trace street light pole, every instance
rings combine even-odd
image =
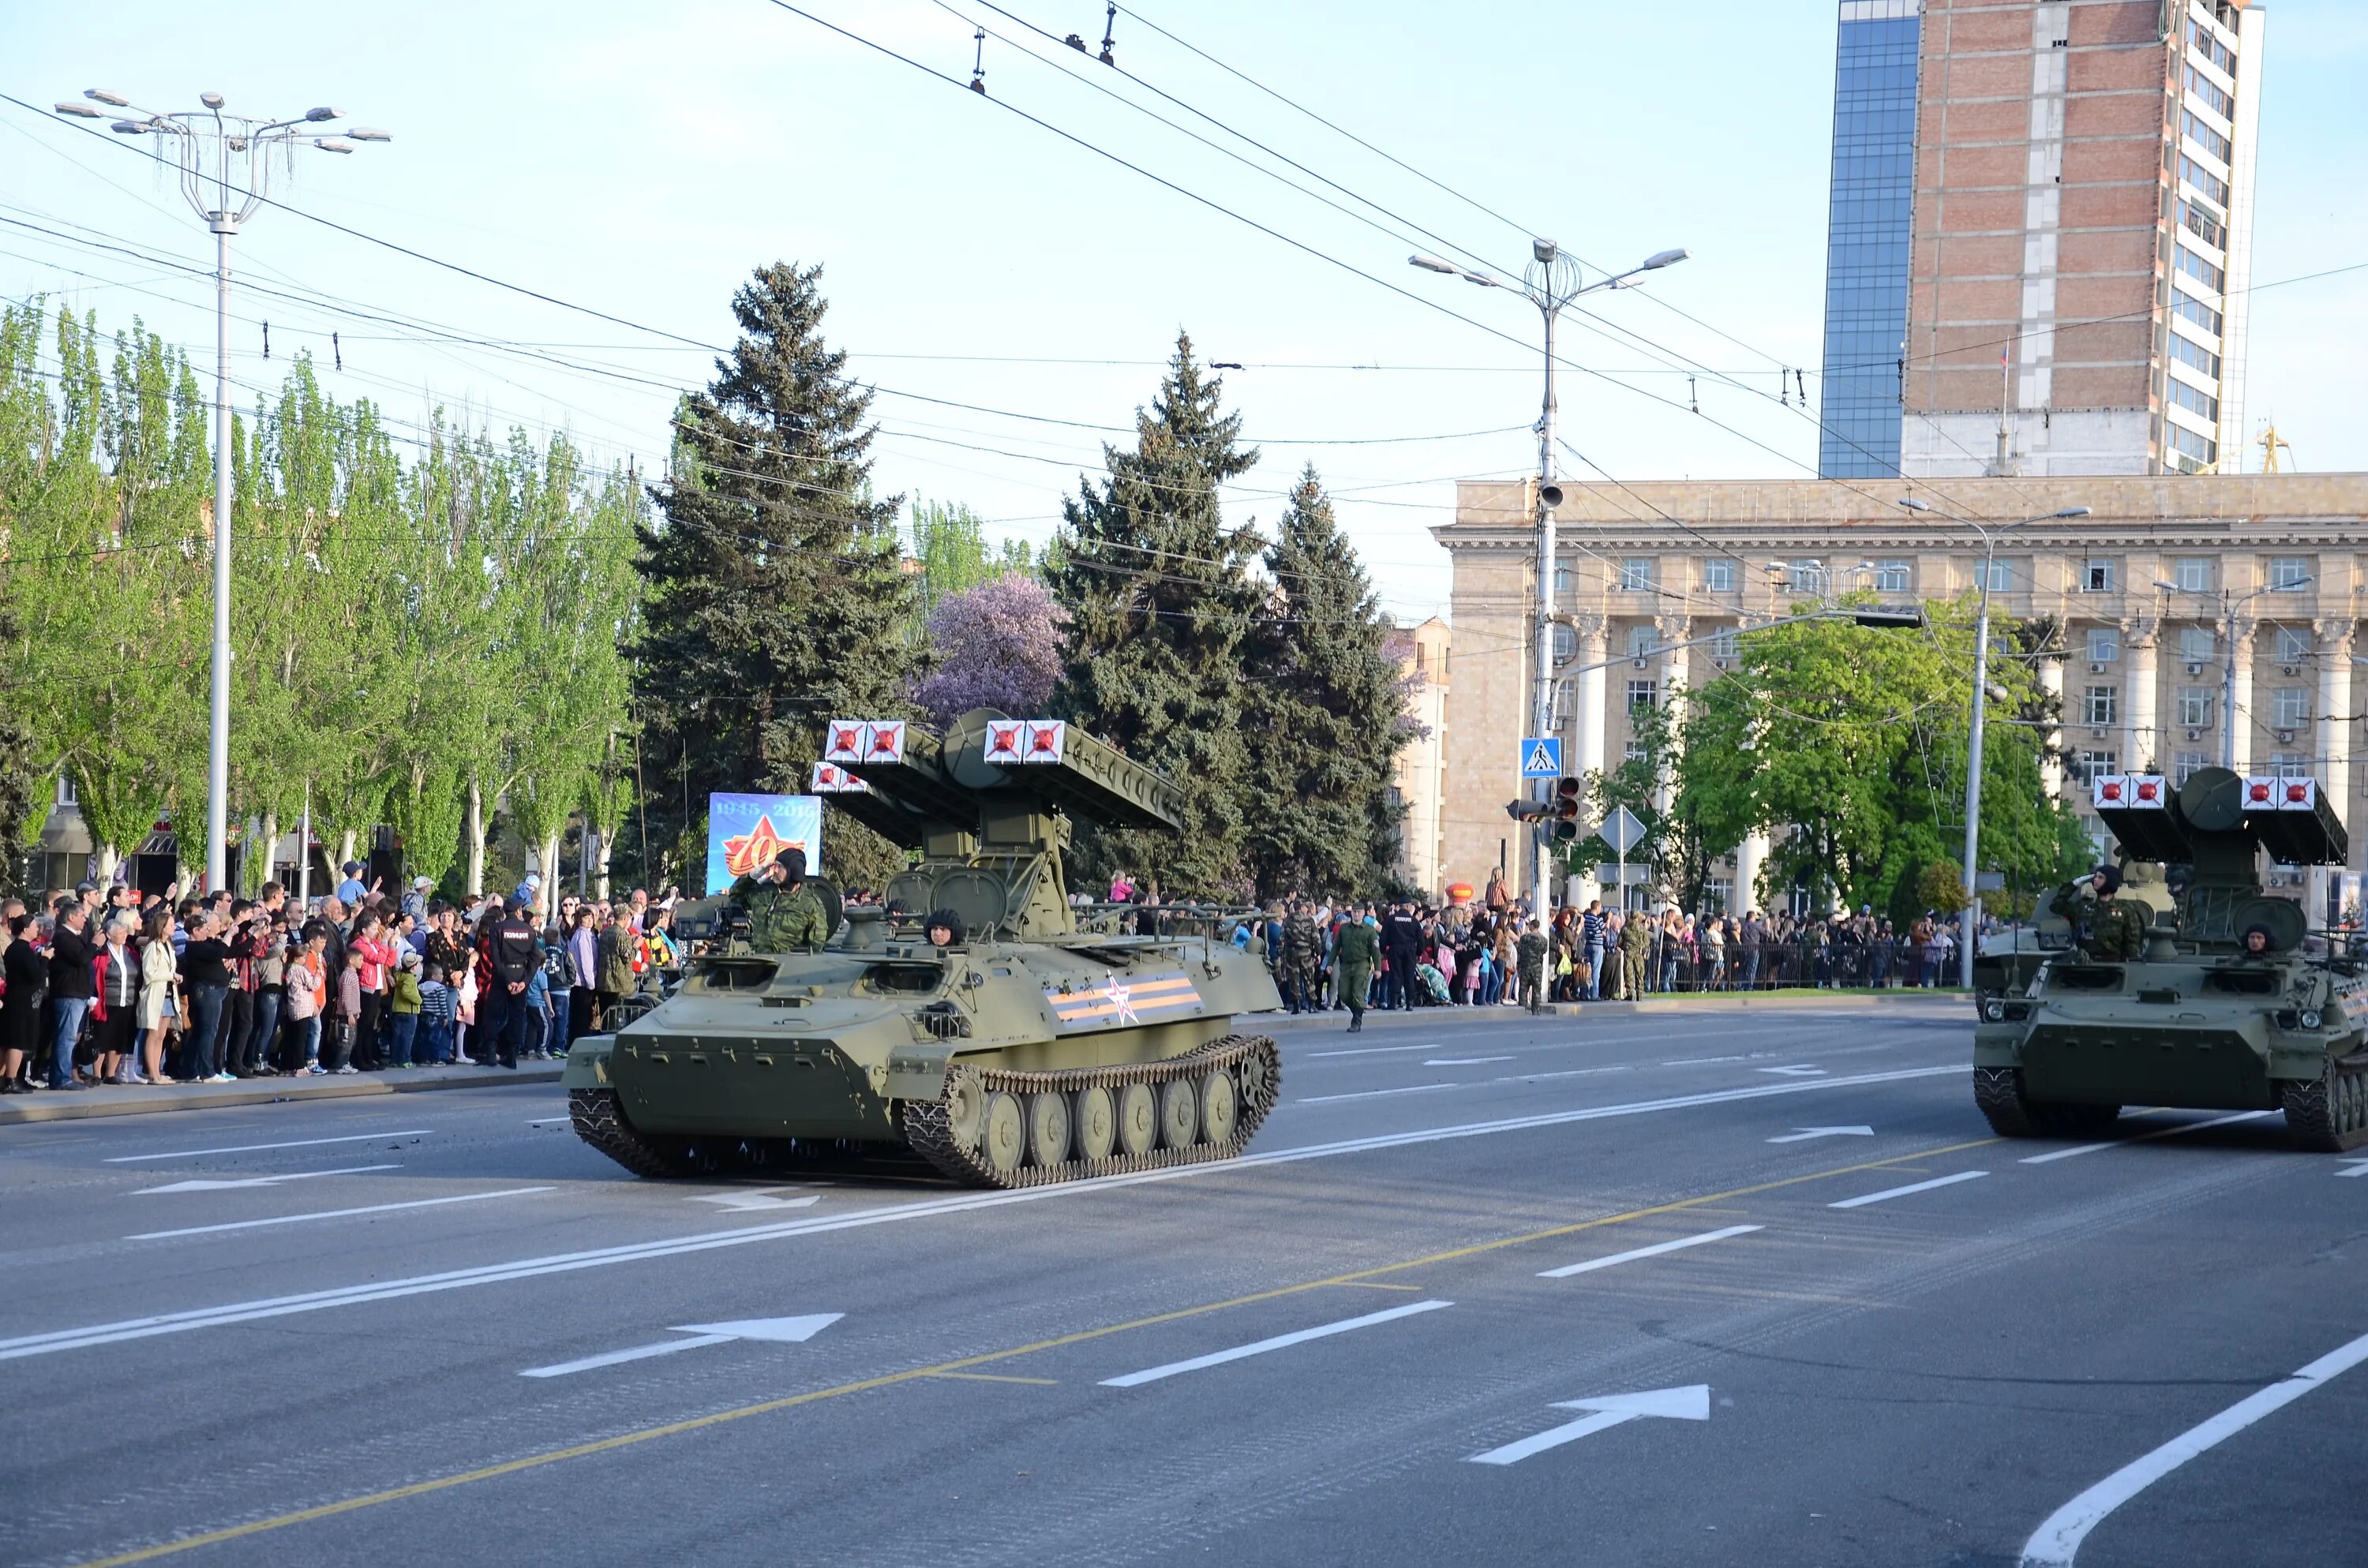
[[[1985,551],[1979,592],[1968,751],[1963,880],[1967,902],[1961,914],[1961,985],[1971,991],[1978,937],[1981,903],[1978,891],[1979,821],[1984,759],[1989,628],[1989,597],[1994,575],[1996,534],[2033,522],[2089,517],[2090,507],[2076,506],[1989,528],[1974,520],[1941,512],[1921,501],[1910,498],[1896,503],[1906,510],[1941,517],[1973,529],[1983,541]]]
[[[1577,259],[1560,252],[1555,241],[1532,239],[1532,259],[1520,288],[1429,255],[1409,256],[1408,264],[1425,270],[1457,276],[1473,284],[1521,294],[1539,309],[1543,319],[1543,381],[1540,419],[1536,511],[1539,548],[1533,627],[1533,733],[1543,736],[1553,733],[1554,586],[1556,551],[1555,510],[1563,496],[1555,479],[1557,403],[1555,389],[1556,334],[1559,312],[1579,297],[1602,290],[1630,287],[1645,274],[1689,259],[1686,249],[1663,250],[1630,270],[1585,284]],[[1553,916],[1546,829],[1538,827],[1530,835],[1531,910],[1542,926]],[[1554,779],[1534,780],[1533,795],[1541,804],[1552,801]]]
[[[365,127],[316,136],[345,115],[334,108],[315,108],[286,120],[222,115],[223,95],[200,93],[202,110],[157,113],[135,107],[121,94],[89,88],[83,102],[58,102],[55,112],[80,119],[105,119],[97,103],[130,112],[109,126],[119,135],[171,138],[176,149],[183,194],[217,240],[217,392],[215,416],[212,631],[211,634],[205,887],[211,892],[225,885],[226,869],[231,668],[230,621],[233,473],[230,364],[230,241],[264,201],[275,152],[290,160],[300,142],[331,153],[352,153],[354,142],[388,142],[388,132]]]

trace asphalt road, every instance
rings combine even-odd
[[[2278,1119],[2134,1114],[2110,1144],[1997,1142],[1972,1108],[1963,1004],[1514,1020],[1427,1015],[1349,1039],[1334,1028],[1284,1029],[1284,1101],[1241,1161],[1008,1195],[893,1181],[649,1183],[627,1176],[575,1141],[556,1086],[524,1085],[0,1129],[0,1562],[767,1564],[1235,1563],[2005,1564],[2368,1564],[2368,1514],[2356,1502],[2368,1423],[2368,1164],[2288,1152]]]

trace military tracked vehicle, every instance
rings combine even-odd
[[[2258,875],[2262,853],[2287,866],[2343,865],[2348,857],[2347,831],[2310,778],[2247,777],[2207,767],[2176,788],[2158,775],[2108,776],[2091,783],[2099,817],[2132,858],[2186,869],[2169,920],[2156,917],[2142,957],[2128,962],[2092,962],[2075,930],[2066,951],[2049,955],[2021,990],[1982,998],[1975,1039],[1975,1097],[1995,1131],[2009,1137],[2101,1131],[2125,1105],[2283,1111],[2297,1147],[2335,1152],[2368,1143],[2368,988],[2355,957],[2342,952],[2306,954],[2307,923],[2299,903],[2265,894]]]
[[[711,941],[674,994],[608,1034],[572,1046],[565,1080],[576,1132],[628,1169],[653,1177],[733,1169],[911,1163],[914,1155],[962,1184],[1012,1187],[1229,1157],[1239,1153],[1277,1100],[1281,1064],[1272,1039],[1234,1032],[1233,1015],[1278,1009],[1281,997],[1262,960],[1222,939],[1212,911],[1190,912],[1196,935],[1152,937],[1080,931],[1060,855],[1077,820],[1137,830],[1178,829],[1182,799],[1172,783],[1070,724],[1013,720],[984,709],[963,715],[941,735],[916,723],[833,722],[815,784],[871,829],[920,854],[920,863],[889,883],[885,908],[833,909],[835,930],[819,951],[753,952],[726,899],[685,906],[677,929]],[[950,909],[967,927],[962,941],[933,947],[922,922]]]

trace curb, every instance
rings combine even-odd
[[[1525,1007],[1486,1006],[1429,1006],[1407,1012],[1366,1011],[1366,1029],[1430,1025],[1449,1020],[1463,1023],[1521,1022],[1545,1017],[1573,1019],[1594,1016],[1619,1017],[1664,1014],[1758,1011],[1839,1010],[1880,1012],[1913,1002],[1966,1004],[1968,994],[1961,991],[1903,991],[1893,995],[1770,996],[1725,995],[1551,1005],[1535,1016]],[[1247,1015],[1269,1030],[1290,1032],[1347,1028],[1348,1013],[1340,1010],[1310,1015],[1271,1014]]]
[[[291,1101],[414,1093],[495,1085],[557,1083],[565,1070],[563,1063],[506,1072],[474,1068],[395,1078],[367,1073],[351,1078],[263,1080],[251,1088],[245,1082],[229,1085],[192,1085],[170,1088],[113,1086],[84,1093],[79,1099],[52,1092],[0,1101],[0,1126],[283,1103]]]

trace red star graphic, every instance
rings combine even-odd
[[[789,846],[789,842],[781,837],[772,824],[768,813],[762,815],[747,835],[727,836],[724,841],[727,871],[734,876],[750,874],[774,858],[780,849]]]

